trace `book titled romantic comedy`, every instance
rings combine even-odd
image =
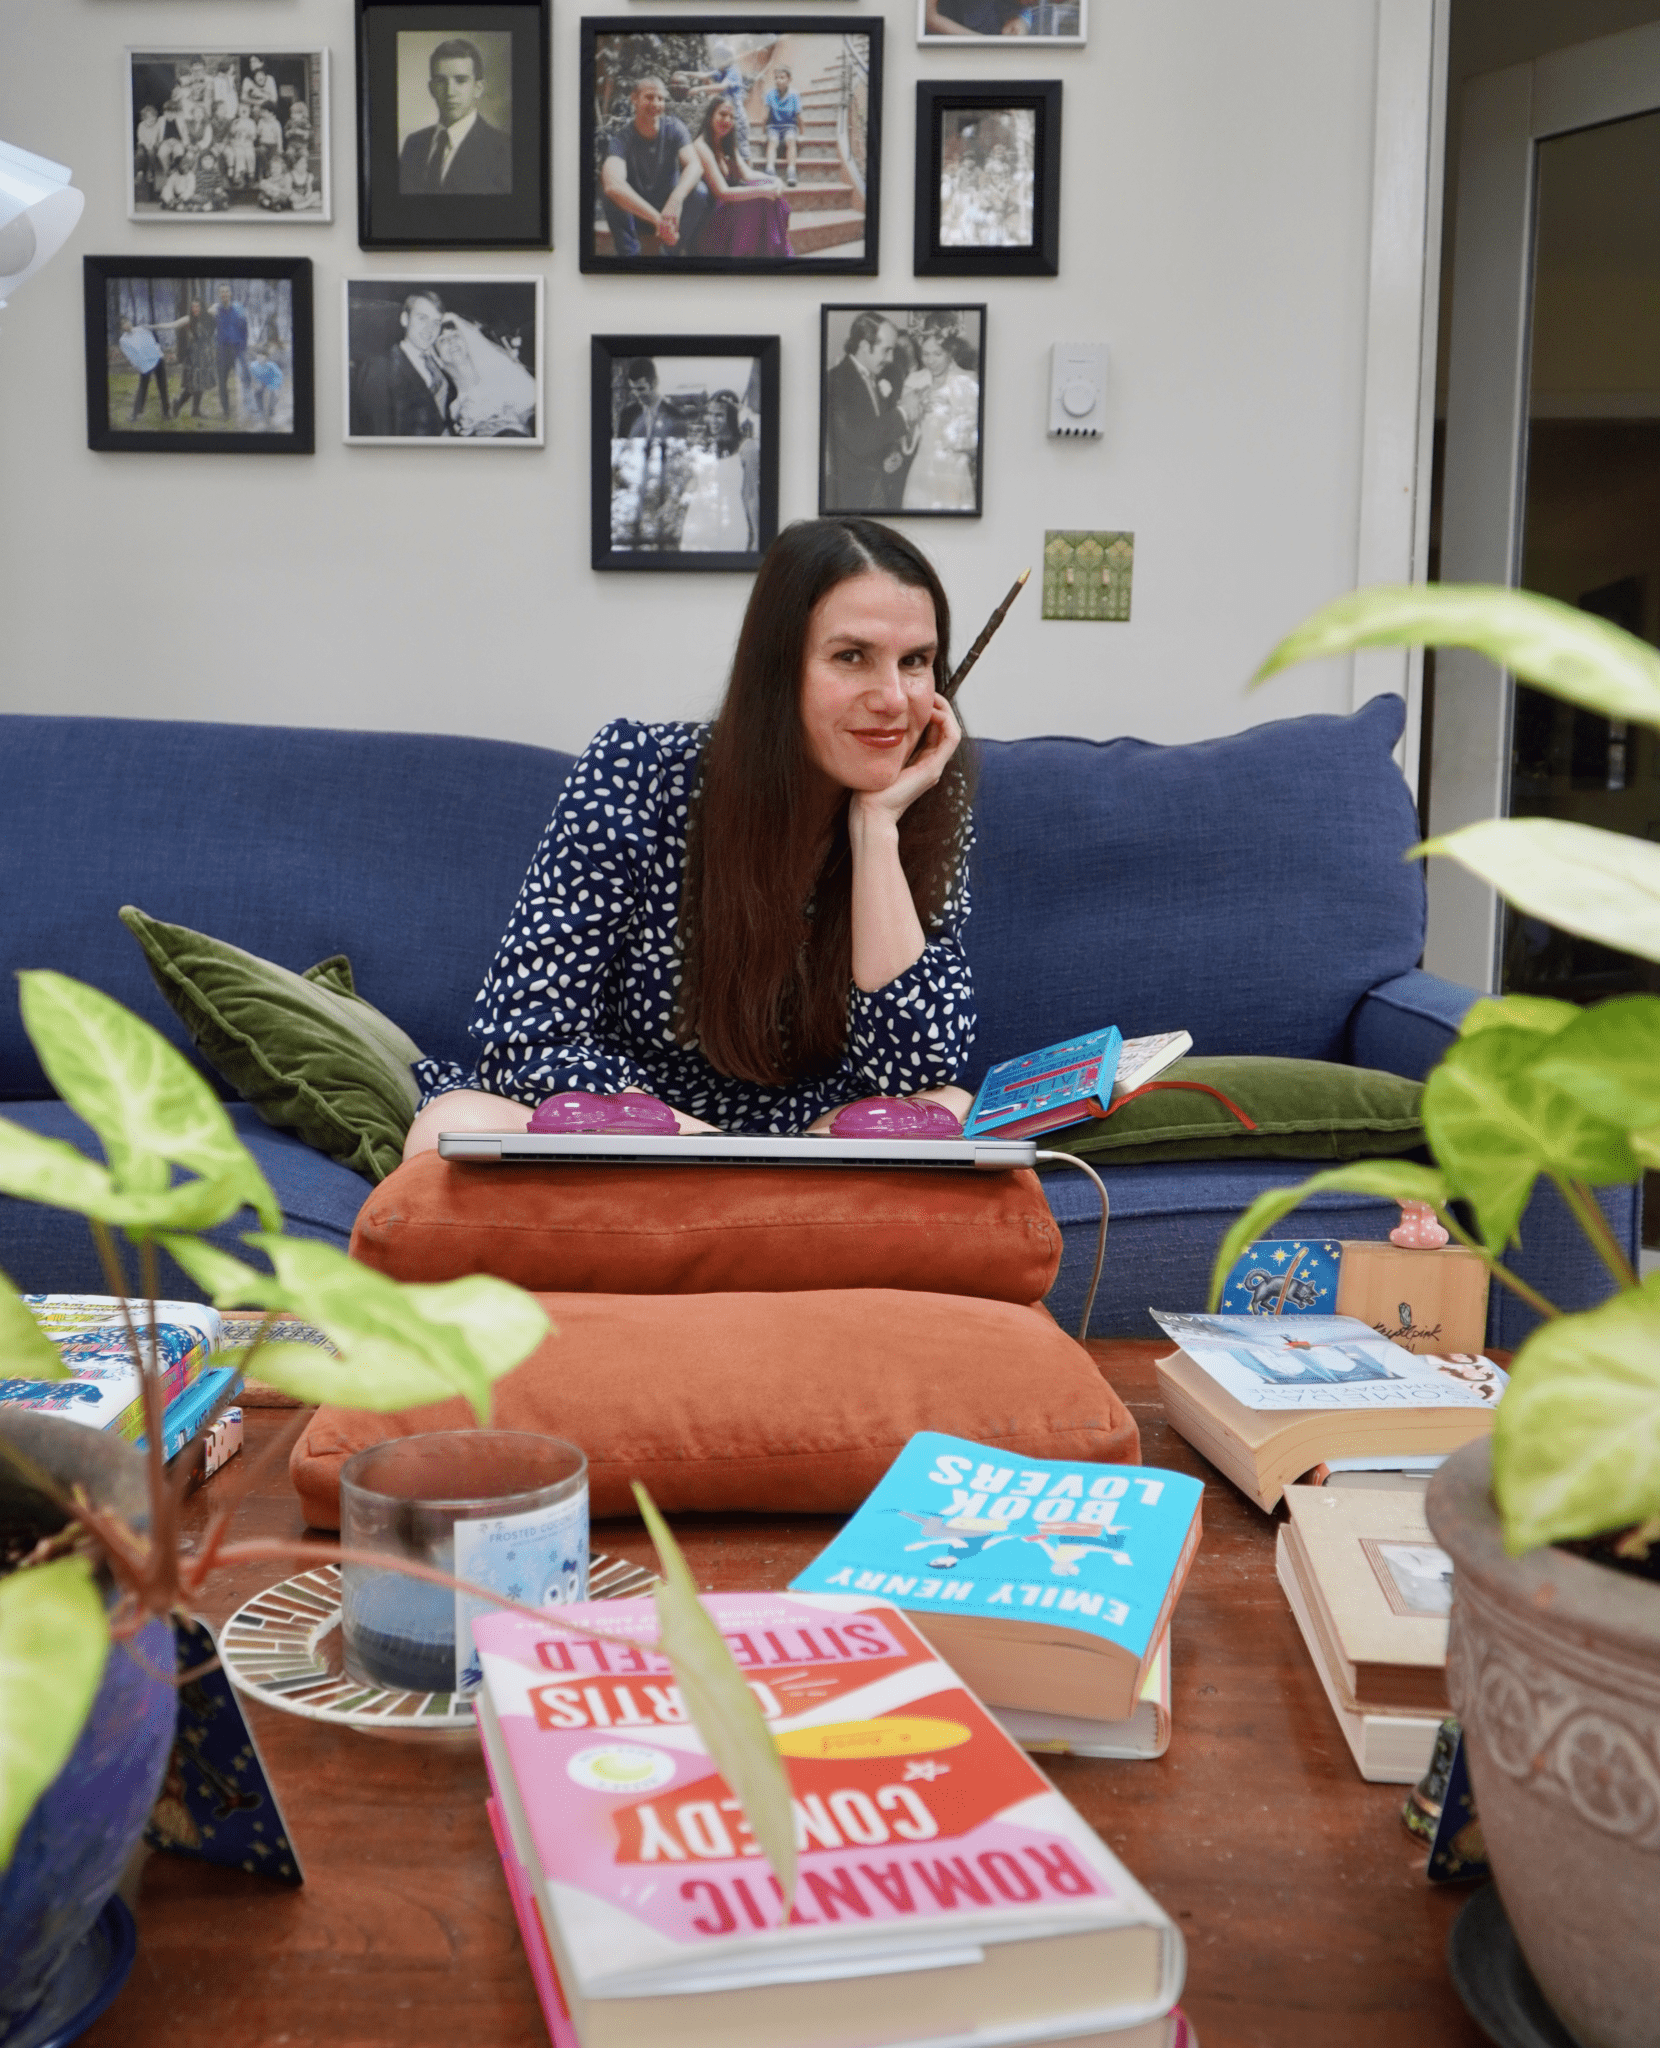
[[[537,1617],[497,1612],[473,1624],[484,1672],[478,1712],[493,1788],[549,1942],[551,1962],[582,2048],[658,2048],[671,2041],[725,2048],[861,2048],[926,2041],[934,2048],[989,2048],[1111,2031],[1116,2048],[1162,2048],[1182,1980],[1185,1952],[1176,1926],[895,1608],[872,1600],[758,1592],[705,1599],[784,1757],[793,1795],[799,1870],[792,1911],[689,1719],[668,1662],[652,1649],[657,1621],[651,1601],[585,1603],[559,1609],[559,1619],[605,1631],[606,1641],[581,1639]]]
[[[1191,1049],[1192,1037],[1185,1030],[1124,1041],[1114,1026],[993,1065],[982,1082],[964,1124],[965,1137],[1028,1138],[1098,1117],[1107,1117],[1129,1094],[1151,1083]]]
[[[197,1382],[224,1341],[219,1310],[199,1303],[157,1301],[153,1347],[149,1303],[97,1295],[37,1294],[22,1297],[33,1316],[58,1349],[68,1378],[40,1381],[0,1375],[0,1402],[49,1412],[138,1442],[144,1435],[143,1383],[133,1352],[134,1334],[147,1364],[152,1360],[164,1411]]]
[[[1202,1483],[1163,1469],[1031,1459],[932,1431],[913,1436],[873,1492],[824,1552],[792,1582],[792,1591],[869,1594],[896,1603],[974,1689],[992,1705],[1101,1723],[1121,1723],[1132,1717],[1200,1539]]]

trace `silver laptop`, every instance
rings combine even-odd
[[[942,1167],[983,1171],[1006,1171],[1035,1165],[1036,1147],[1030,1140],[988,1139],[841,1139],[830,1136],[779,1137],[730,1134],[642,1135],[466,1132],[440,1134],[438,1149],[441,1158],[490,1164],[566,1164],[607,1162],[641,1165],[692,1165],[713,1164],[836,1167]]]

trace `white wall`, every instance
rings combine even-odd
[[[588,337],[597,331],[778,332],[783,338],[782,518],[816,511],[818,305],[824,300],[988,301],[987,516],[979,522],[910,521],[940,565],[966,639],[1020,566],[1039,563],[1045,527],[1132,528],[1138,545],[1130,624],[1041,623],[1036,577],[964,696],[969,723],[991,736],[1060,731],[1184,740],[1303,710],[1349,708],[1346,669],[1305,669],[1246,699],[1242,682],[1275,638],[1355,578],[1372,155],[1375,0],[1094,0],[1088,49],[917,49],[912,0],[888,0],[881,278],[581,278],[576,265],[578,0],[557,0],[554,42],[554,254],[366,254],[356,248],[352,8],[347,0],[0,0],[0,137],[71,164],[88,208],[70,247],[0,314],[0,708],[465,732],[577,747],[604,717],[698,715],[716,699],[749,583],[743,576],[593,574],[588,564]],[[315,264],[318,453],[310,460],[90,453],[85,446],[81,254],[306,253]],[[250,229],[126,220],[123,45],[328,46],[332,54],[334,223]],[[549,446],[541,450],[374,449],[341,445],[340,296],[343,277],[541,269],[548,279]],[[1064,79],[1061,275],[1055,280],[914,280],[910,273],[915,79]],[[1054,339],[1106,339],[1113,352],[1105,442],[1056,444],[1045,439],[1047,346]]]

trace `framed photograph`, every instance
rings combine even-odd
[[[743,16],[589,18],[582,22],[581,269],[585,272],[877,272],[883,22],[873,18]]]
[[[1001,42],[1006,38],[1021,38],[1024,43],[1079,46],[1087,43],[1087,0],[917,0],[917,39],[920,44],[961,46],[965,43]]]
[[[598,570],[754,570],[777,532],[780,344],[777,336],[597,336],[592,341],[592,566]]]
[[[550,0],[357,0],[359,242],[365,248],[546,248],[551,247]]]
[[[470,276],[348,280],[343,285],[345,440],[370,445],[543,446],[543,279],[539,276]]]
[[[982,461],[986,306],[823,305],[821,309],[819,514],[867,513],[881,516],[980,517],[984,507]]]
[[[314,451],[312,266],[309,259],[219,258],[210,262],[118,256],[83,258],[89,447],[104,452],[307,454]]]
[[[332,217],[329,159],[328,57],[326,50],[281,51],[264,46],[269,55],[221,48],[180,51],[127,50],[129,189],[129,219],[208,220],[222,215],[249,222],[330,221]]]
[[[1061,110],[1060,81],[971,86],[934,81],[917,84],[917,114],[914,270],[918,276],[1053,276],[1058,274]]]

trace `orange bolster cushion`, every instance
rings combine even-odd
[[[400,1166],[367,1197],[350,1241],[353,1257],[399,1280],[434,1282],[476,1273],[491,1274],[536,1292],[682,1294],[874,1287],[969,1295],[1024,1304],[1046,1295],[1058,1272],[1062,1240],[1034,1172],[740,1167],[497,1167],[444,1161],[430,1152]]]
[[[493,1426],[550,1433],[581,1445],[589,1460],[592,1514],[600,1518],[634,1513],[630,1482],[639,1478],[664,1510],[847,1513],[860,1504],[914,1432],[937,1429],[1017,1455],[1103,1462],[1139,1461],[1137,1425],[1087,1353],[1039,1307],[891,1289],[679,1296],[542,1295],[558,1333],[496,1385]],[[290,1473],[311,1525],[338,1527],[340,1466],[355,1451],[390,1437],[470,1426],[471,1410],[459,1398],[390,1416],[324,1406],[313,1416],[291,1455]]]

